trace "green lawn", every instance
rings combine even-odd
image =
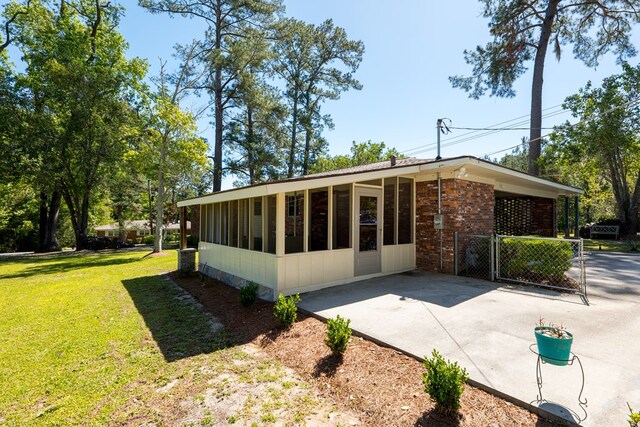
[[[35,257],[0,261],[0,384],[0,425],[92,425],[117,424],[119,420],[140,418],[150,421],[154,420],[153,408],[145,408],[150,386],[162,386],[202,362],[199,358],[214,357],[223,334],[211,327],[209,320],[185,295],[160,274],[175,269],[177,262],[174,250],[170,256],[146,257],[145,251],[75,256]],[[132,400],[142,404],[132,406]]]

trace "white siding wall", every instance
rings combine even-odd
[[[400,245],[388,245],[382,247],[382,273],[390,273],[415,269],[416,265],[415,244],[404,244]]]
[[[329,286],[334,284],[345,283],[354,277],[354,254],[353,249],[336,250],[285,255],[279,259],[279,292],[286,294],[304,292]]]
[[[241,249],[209,243],[204,242],[200,242],[199,247],[199,264],[205,264],[214,268],[244,279],[252,281],[269,288],[276,289],[277,279],[277,269],[278,261],[275,255],[266,253]]]

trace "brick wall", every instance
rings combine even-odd
[[[494,225],[494,189],[492,185],[455,179],[441,180],[442,188],[441,201],[444,227],[442,231],[434,229],[433,222],[434,216],[437,212],[437,181],[420,182],[416,183],[416,264],[418,268],[429,271],[440,271],[440,236],[442,232],[443,262],[443,273],[453,273],[454,253],[454,231],[463,234],[492,234]]]
[[[536,197],[532,197],[532,234],[548,237],[556,237],[557,224],[556,207],[556,200],[554,199]]]
[[[199,239],[200,221],[200,205],[193,205],[188,208],[190,216],[191,226],[190,234],[195,237]]]

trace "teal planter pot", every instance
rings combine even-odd
[[[567,365],[570,358],[573,335],[565,330],[564,333],[569,337],[562,338],[558,338],[544,334],[543,331],[548,330],[558,330],[557,328],[546,326],[539,326],[534,329],[539,353],[544,362],[559,366],[563,366]]]

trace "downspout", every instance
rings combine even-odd
[[[443,268],[443,225],[442,222],[439,230],[440,240],[440,271],[442,274]],[[438,171],[437,175],[438,195],[438,215],[442,221],[441,212],[441,175]]]
[[[440,142],[440,136],[442,129],[442,120],[440,117],[437,121],[437,155],[436,160],[441,160],[440,149],[441,145]],[[438,201],[438,216],[442,221],[441,212],[441,175],[438,171],[437,175],[437,179],[438,195],[437,193]],[[439,230],[440,244],[440,271],[442,274],[443,268],[443,227],[442,222]]]

